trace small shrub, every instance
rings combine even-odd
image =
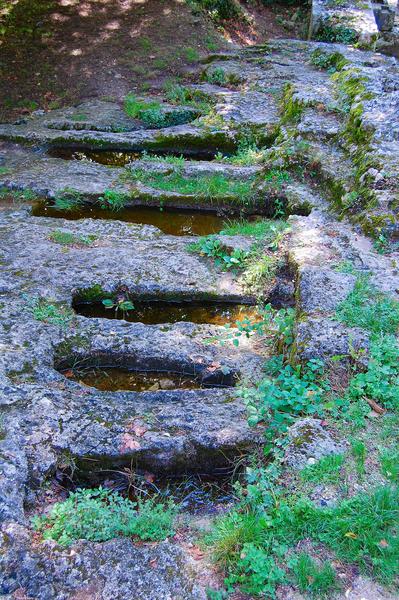
[[[222,86],[226,84],[227,83],[227,79],[226,74],[223,68],[219,67],[218,67],[210,71],[207,71],[206,74],[205,78],[209,83]]]
[[[345,25],[333,24],[331,21],[325,20],[322,26],[318,31],[315,37],[316,40],[324,42],[336,43],[349,44],[353,44],[357,41],[358,37],[357,33],[354,29],[344,26]]]
[[[140,539],[152,541],[162,540],[174,533],[173,526],[176,509],[170,504],[157,503],[153,500],[141,501],[134,503],[114,492],[100,488],[96,489],[83,489],[70,494],[67,500],[54,504],[49,514],[42,517],[36,517],[33,521],[33,525],[37,531],[42,532],[44,539],[53,539],[63,546],[69,546],[75,541],[81,539],[100,542],[108,540],[118,536],[134,536]]]
[[[242,10],[238,2],[234,0],[196,0],[196,4],[201,8],[207,12],[211,19],[217,22],[237,18],[242,16],[243,14]]]

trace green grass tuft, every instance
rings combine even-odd
[[[341,469],[345,461],[345,458],[343,454],[333,454],[321,458],[317,463],[305,467],[300,473],[300,477],[305,481],[315,483],[325,483],[334,484],[339,482]]]
[[[399,302],[392,298],[378,291],[375,287],[371,285],[367,277],[362,276],[357,279],[353,290],[347,297],[338,307],[336,313],[338,320],[352,327],[360,327],[375,333],[383,332],[390,333],[397,331],[399,324]]]

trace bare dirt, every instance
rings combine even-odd
[[[0,5],[0,121],[11,121],[38,108],[47,109],[77,103],[83,99],[98,97],[121,99],[131,90],[143,92],[151,87],[163,85],[167,79],[194,77],[199,58],[217,50],[264,42],[272,38],[297,36],[301,18],[301,10],[294,6],[264,5],[255,1],[243,4],[248,18],[237,22],[224,23],[223,27],[215,25],[202,11],[193,9],[183,0],[20,0],[1,0]]]

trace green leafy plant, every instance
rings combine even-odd
[[[35,319],[52,325],[56,325],[65,328],[69,325],[74,315],[72,309],[59,303],[55,302],[43,297],[36,297],[24,296],[27,306]]]
[[[303,366],[299,365],[294,367],[287,365],[282,368],[276,377],[266,377],[260,381],[256,388],[243,388],[238,391],[247,406],[249,424],[253,426],[262,423],[267,423],[266,435],[269,440],[286,431],[289,425],[293,423],[294,419],[299,416],[323,416],[325,411],[324,404],[324,396],[329,387],[327,381],[322,381],[323,369],[323,363],[319,360],[314,359],[309,361]]]
[[[275,558],[262,548],[260,548],[253,544],[249,543],[243,545],[241,550],[240,557],[237,562],[235,572],[228,577],[226,581],[228,589],[237,584],[244,593],[249,594],[262,595],[266,594],[273,597],[276,586],[284,582],[286,578],[285,573],[277,564]]]
[[[223,68],[219,67],[216,67],[216,68],[206,71],[205,78],[209,83],[222,86],[226,84],[227,83],[227,79],[226,74]]]
[[[128,93],[124,100],[124,109],[126,113],[129,117],[137,119],[141,119],[143,112],[160,108],[160,100],[145,100],[138,98],[134,93]]]
[[[103,196],[99,197],[99,202],[102,209],[109,209],[114,211],[118,211],[124,208],[129,198],[128,194],[124,192],[112,189],[105,189]]]
[[[399,372],[398,368],[399,360],[399,348],[395,336],[384,335],[373,338],[370,344],[369,358],[366,370],[356,373],[350,382],[347,394],[350,401],[362,401],[365,406],[367,406],[366,400],[371,399],[382,406],[388,409],[395,410],[399,409]]]
[[[168,536],[173,534],[173,523],[176,512],[176,508],[171,504],[158,503],[154,500],[147,500],[134,503],[116,493],[101,488],[95,489],[82,489],[70,494],[66,501],[54,504],[48,515],[34,518],[33,523],[34,528],[42,533],[44,539],[53,539],[63,546],[70,546],[75,540],[84,539],[95,541],[105,541],[120,536],[133,536],[143,540],[155,541],[164,539]]]
[[[170,82],[165,85],[165,96],[168,102],[173,104],[190,106],[198,110],[203,114],[208,114],[215,102],[214,98],[205,92],[204,92],[193,87],[189,87]]]
[[[215,259],[216,265],[224,270],[235,270],[243,268],[250,253],[238,248],[234,249],[230,249],[223,245],[217,237],[211,235],[204,238],[200,238],[197,242],[189,245],[189,250],[193,252],[198,252],[200,255],[209,257]]]
[[[124,296],[119,296],[114,299],[109,299],[107,298],[102,300],[102,303],[106,309],[114,309],[116,315],[120,311],[125,318],[126,314],[131,311],[135,308],[133,303],[128,299]]]
[[[315,37],[316,40],[324,42],[337,43],[348,44],[352,44],[356,42],[358,38],[357,32],[353,29],[349,27],[342,25],[333,23],[331,20],[325,20],[322,25],[319,29]]]

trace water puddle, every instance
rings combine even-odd
[[[199,151],[176,152],[168,151],[143,152],[121,151],[97,150],[85,150],[73,148],[53,148],[48,150],[47,155],[53,158],[59,158],[65,160],[76,160],[80,161],[84,160],[108,166],[117,167],[122,167],[132,162],[150,157],[185,157],[194,160],[204,160],[206,161],[215,159],[215,152],[205,150]]]
[[[76,369],[67,369],[60,372],[69,379],[74,380],[84,385],[96,388],[101,391],[114,392],[119,391],[152,392],[171,390],[181,390],[198,389],[206,387],[231,387],[234,383],[234,374],[227,374],[225,375],[221,372],[213,373],[212,376],[205,381],[199,376],[171,371],[136,371],[113,367],[92,367],[94,368]]]
[[[199,324],[210,324],[222,326],[228,324],[233,325],[238,321],[249,319],[253,321],[261,320],[256,306],[238,304],[195,302],[143,301],[133,301],[134,309],[124,313],[106,308],[101,302],[95,303],[75,303],[74,308],[77,314],[90,318],[123,319],[130,322],[138,322],[151,325],[166,323],[174,323],[184,321]]]
[[[86,218],[108,220],[117,220],[135,224],[152,225],[156,227],[166,234],[180,236],[188,236],[193,235],[204,236],[219,232],[223,227],[224,219],[211,212],[184,210],[162,209],[155,207],[136,207],[126,208],[116,211],[102,209],[98,206],[88,205],[82,205],[71,210],[61,210],[44,202],[39,202],[32,207],[32,216],[59,218],[70,220],[77,220]]]

